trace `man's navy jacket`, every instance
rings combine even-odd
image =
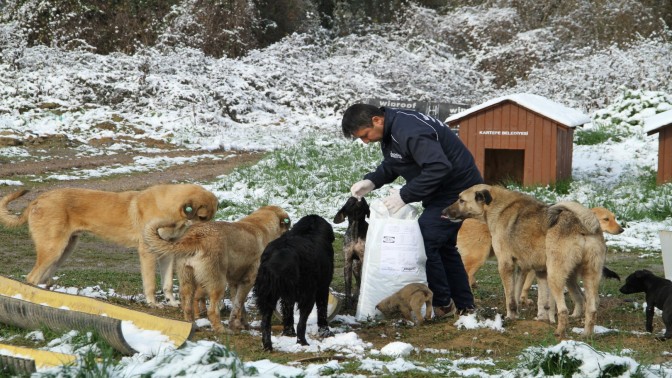
[[[400,175],[406,180],[406,184],[400,191],[401,198],[406,203],[421,201],[425,207],[436,201],[444,203],[448,200],[455,200],[460,192],[472,186],[484,182],[481,175],[470,152],[453,131],[440,121],[419,112],[402,109],[383,108],[385,113],[383,137],[381,141],[381,147],[384,159],[374,172],[367,174],[364,178],[373,181],[377,188],[392,182]]]

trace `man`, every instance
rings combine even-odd
[[[345,136],[360,139],[365,143],[380,142],[384,159],[374,172],[367,173],[363,180],[352,185],[351,194],[359,199],[371,191],[392,182],[401,175],[407,182],[399,191],[394,190],[383,201],[392,215],[407,203],[421,201],[424,209],[419,221],[427,257],[426,270],[429,287],[434,294],[433,303],[435,317],[440,318],[474,311],[474,302],[463,263],[456,247],[457,233],[461,224],[447,221],[441,218],[441,210],[456,201],[460,192],[484,181],[476,166],[472,155],[456,135],[440,121],[416,111],[373,106],[365,104],[354,104],[345,111],[342,122],[342,131]]]

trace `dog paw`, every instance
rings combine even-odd
[[[318,332],[318,334],[319,336],[324,338],[329,337],[333,337],[334,335],[334,333],[327,327],[323,328],[320,328]]]
[[[521,304],[528,307],[533,306],[534,306],[534,301],[530,299],[523,299],[525,300],[521,300]]]
[[[230,328],[222,329],[229,335],[236,335],[240,334],[240,329],[232,328],[228,327]]]
[[[152,308],[161,309],[165,308],[164,307],[164,305],[160,303],[156,302],[147,302],[147,305]]]
[[[229,329],[231,334],[238,334],[244,327],[242,323],[238,320],[237,319],[233,321],[230,321],[229,324]]]
[[[294,329],[293,328],[291,329],[288,328],[283,330],[282,335],[283,336],[295,337],[296,335],[296,333]]]

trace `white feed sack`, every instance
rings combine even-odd
[[[371,213],[369,226],[367,234],[362,273],[362,280],[356,314],[356,319],[360,321],[382,315],[375,308],[376,304],[386,297],[396,292],[408,284],[417,282],[427,284],[425,267],[426,259],[423,240],[417,219],[419,214],[413,206],[406,205],[391,217],[381,200],[374,200],[370,206]]]

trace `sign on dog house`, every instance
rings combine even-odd
[[[644,124],[644,130],[649,136],[658,132],[659,135],[658,166],[657,183],[660,184],[672,182],[672,110],[669,110],[645,119]]]
[[[571,178],[574,127],[590,122],[590,118],[579,111],[534,94],[519,93],[493,99],[449,117],[445,121],[450,127],[457,130],[461,139],[473,155],[486,183],[498,184],[513,180],[526,186],[535,184],[544,185]]]

